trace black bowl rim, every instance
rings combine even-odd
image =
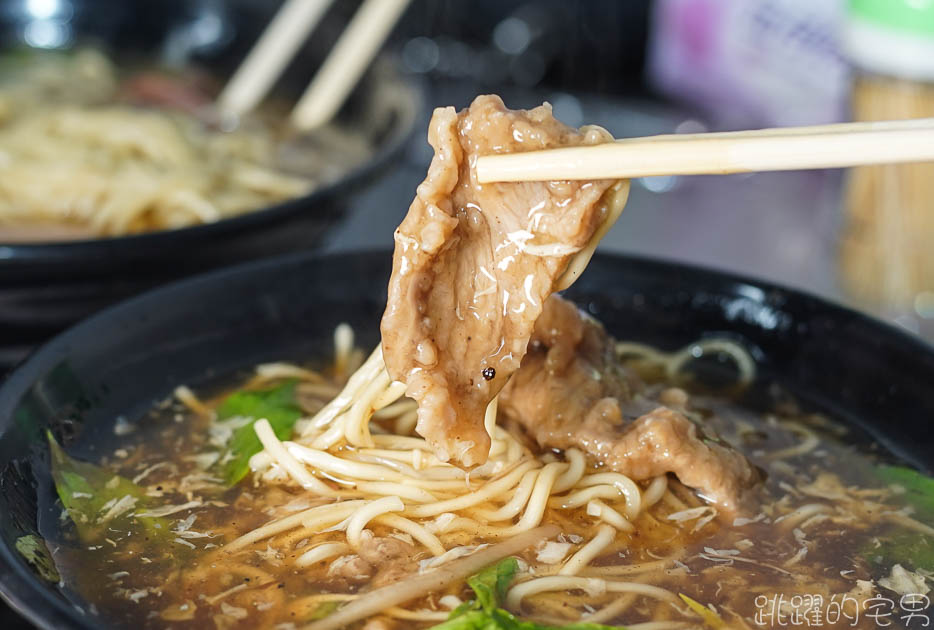
[[[282,267],[320,260],[332,261],[337,264],[344,259],[366,257],[375,261],[381,258],[388,264],[391,254],[389,249],[366,249],[339,253],[300,252],[258,261],[248,262],[190,277],[144,293],[109,307],[58,334],[15,367],[0,385],[0,408],[19,399],[49,365],[67,354],[71,339],[80,339],[88,331],[100,327],[108,321],[151,303],[157,303],[173,293],[196,290],[200,286],[223,283],[229,278],[245,273],[263,273]],[[874,327],[897,343],[910,347],[919,353],[934,355],[934,347],[918,337],[892,324],[828,299],[786,286],[704,266],[637,255],[598,252],[594,257],[616,266],[633,266],[655,268],[674,278],[682,270],[717,280],[721,283],[752,286],[769,293],[777,291],[804,298],[815,306]],[[54,629],[70,623],[73,627],[96,628],[89,619],[76,615],[76,611],[64,601],[56,597],[14,557],[12,548],[0,543],[0,597],[31,622],[42,628]]]
[[[230,232],[246,230],[252,227],[275,221],[348,190],[378,172],[401,150],[415,133],[418,121],[426,102],[424,85],[414,76],[403,71],[392,55],[384,53],[372,62],[374,66],[384,62],[391,68],[395,81],[402,85],[410,95],[415,108],[407,125],[395,125],[388,139],[362,164],[352,169],[336,180],[316,188],[308,194],[209,223],[121,236],[54,241],[16,242],[0,242],[0,264],[23,263],[40,260],[64,260],[87,253],[150,251],[183,241],[219,237]]]

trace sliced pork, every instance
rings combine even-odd
[[[535,321],[573,256],[586,250],[605,220],[624,203],[623,185],[611,181],[478,184],[474,171],[477,156],[604,142],[612,138],[598,127],[580,131],[556,121],[548,104],[528,111],[509,111],[497,96],[481,96],[459,115],[452,107],[435,110],[427,136],[436,153],[405,219],[394,234],[395,250],[387,307],[381,325],[383,357],[392,379],[407,383],[407,395],[419,402],[417,431],[429,441],[439,458],[470,467],[484,463],[491,443],[483,424],[486,407],[520,365]]]
[[[587,451],[608,468],[638,480],[671,473],[727,515],[735,514],[741,508],[745,491],[759,479],[758,471],[742,455],[714,436],[706,435],[701,427],[681,413],[640,396],[633,397],[640,384],[617,362],[612,341],[599,323],[581,313],[572,303],[553,295],[546,301],[544,311],[536,324],[528,352],[521,366],[501,393],[499,409],[508,420],[522,426],[528,435],[542,447],[563,449],[577,447]]]

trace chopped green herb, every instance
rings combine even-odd
[[[487,610],[495,608],[505,599],[509,586],[512,582],[518,569],[518,563],[515,558],[508,558],[495,565],[487,568],[467,579],[467,583],[476,595],[478,603],[482,609]]]
[[[263,447],[253,428],[254,421],[264,418],[268,420],[276,436],[282,440],[289,438],[295,423],[303,414],[295,398],[295,381],[291,380],[274,387],[263,390],[237,391],[227,397],[218,409],[218,419],[222,421],[236,417],[250,417],[250,422],[240,427],[233,433],[226,450],[219,459],[223,477],[229,485],[234,485],[246,476],[249,471],[249,459],[255,454],[261,451]]]
[[[39,575],[48,582],[58,583],[61,579],[51,555],[43,540],[37,536],[29,534],[18,538],[15,543],[15,547],[25,560],[34,567]]]
[[[896,563],[916,569],[934,570],[934,538],[893,525],[884,536],[878,537],[878,544],[874,542],[867,543],[860,548],[859,555],[875,568],[887,573]],[[897,466],[877,466],[874,470],[874,474],[887,484],[899,487],[905,491],[898,496],[902,502],[913,508],[913,517],[923,522],[934,522],[934,479],[909,468]]]
[[[447,621],[435,626],[430,630],[557,630],[559,627],[540,624],[533,622],[520,620],[507,611],[499,607],[518,569],[518,561],[514,558],[507,558],[469,578],[467,582],[476,595],[476,599],[464,603],[454,610]],[[560,627],[566,630],[603,630],[618,629],[623,627],[588,623],[573,623]]]
[[[934,571],[934,539],[919,533],[902,531],[880,538],[878,546],[874,543],[870,543],[862,547],[860,555],[868,561],[870,565],[886,573],[897,563],[915,569],[922,569]]]
[[[80,539],[85,542],[94,542],[101,538],[106,529],[116,524],[122,527],[139,523],[149,535],[165,537],[170,534],[168,521],[162,518],[134,516],[140,509],[152,507],[150,498],[145,495],[145,490],[133,482],[102,467],[73,459],[58,445],[51,433],[47,432],[51,455],[51,472],[57,493],[70,518],[74,522]]]
[[[934,479],[912,469],[898,466],[879,466],[876,470],[878,477],[890,485],[896,485],[904,489],[905,493],[901,496],[903,500],[914,508],[916,517],[925,522],[934,521]]]

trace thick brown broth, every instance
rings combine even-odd
[[[731,627],[878,627],[881,612],[893,627],[917,628],[922,615],[932,616],[925,599],[909,600],[878,585],[892,572],[891,563],[872,555],[880,545],[910,531],[889,515],[905,508],[899,492],[873,476],[877,458],[838,424],[785,403],[769,413],[754,412],[734,398],[698,393],[689,398],[692,411],[767,473],[759,494],[759,509],[730,523],[706,518],[711,512],[689,489],[671,480],[665,497],[633,520],[634,532],[620,534],[580,575],[651,585],[712,605]],[[431,556],[421,548],[381,563],[320,561],[299,569],[294,562],[315,544],[342,540],[339,532],[324,533],[297,528],[229,554],[223,551],[224,544],[265,523],[327,501],[290,483],[270,484],[249,478],[227,489],[212,468],[204,469],[205,457],[218,433],[211,419],[172,401],[154,410],[101,464],[144,487],[154,505],[190,505],[164,517],[171,534],[146,536],[130,521],[113,520],[105,537],[91,544],[79,542],[74,528],[64,517],[61,531],[46,532],[63,580],[94,606],[92,611],[119,625],[142,627],[292,628],[330,611],[343,597],[403,579]],[[592,594],[574,590],[528,597],[514,613],[554,624],[571,622],[594,610],[606,611],[600,623],[624,624],[669,620],[698,628],[704,624],[683,605],[631,593]],[[594,536],[597,521],[582,507],[572,511],[547,509],[541,522],[557,522],[563,533],[558,542],[571,547],[568,557]],[[444,594],[470,600],[470,590],[462,586],[406,606],[409,611],[434,611],[435,619],[384,618],[389,628],[429,627],[447,616]],[[304,412],[311,413],[327,399],[328,384],[299,384]],[[379,524],[367,526],[379,540],[409,544],[396,531]],[[930,552],[934,538],[918,532],[911,535]],[[490,540],[463,532],[461,544],[468,545]],[[539,564],[536,550],[527,550],[521,558],[530,565]],[[561,454],[545,453],[542,459],[561,458]],[[933,566],[914,566],[914,570],[931,571]],[[214,407],[223,396],[205,402]]]

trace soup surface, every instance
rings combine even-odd
[[[118,446],[93,468],[62,458],[56,477],[67,510],[46,534],[61,578],[93,606],[89,612],[126,627],[301,627],[369,591],[445,565],[520,531],[534,500],[534,485],[552,466],[562,475],[580,459],[586,482],[552,493],[536,523],[556,523],[561,533],[519,553],[516,573],[501,605],[524,619],[555,626],[578,621],[658,628],[701,627],[877,627],[881,619],[909,629],[930,613],[928,591],[934,556],[931,480],[884,461],[884,455],[826,416],[805,412],[773,386],[711,388],[701,376],[749,359],[734,343],[710,340],[670,355],[628,342],[615,346],[627,372],[644,383],[643,397],[668,401],[736,447],[765,474],[750,511],[726,518],[671,475],[638,484],[638,508],[624,481],[609,478],[600,463],[576,451],[542,451],[518,431],[512,440],[500,429],[494,436],[491,460],[506,464],[473,478],[433,459],[423,439],[414,434],[415,404],[407,399],[382,410],[371,422],[373,447],[362,448],[343,443],[321,450],[317,477],[333,494],[302,487],[265,456],[251,426],[260,416],[301,444],[300,429],[336,395],[363,358],[359,350],[349,350],[344,329],[334,359],[309,368],[277,363],[193,392],[183,388],[144,418],[114,424]],[[367,628],[432,627],[475,594],[460,583],[382,612]],[[355,536],[345,513],[316,519],[314,510],[394,493],[402,496],[406,509],[371,519]],[[462,507],[450,503],[506,479],[503,490]],[[382,517],[399,513],[418,528]],[[85,483],[66,481],[68,474],[82,474]],[[436,551],[421,529],[444,548]],[[522,587],[540,581],[523,596]]]

